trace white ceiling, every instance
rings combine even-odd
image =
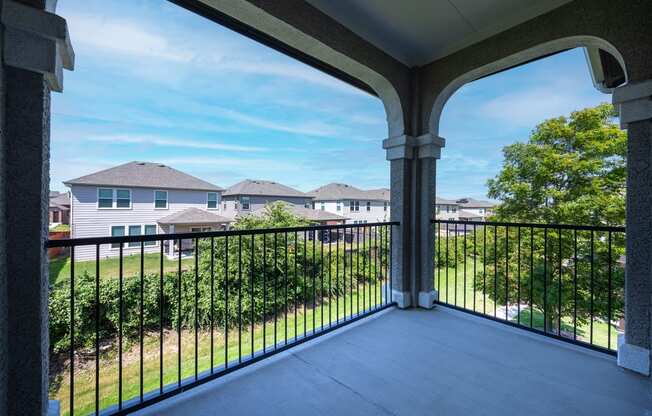
[[[305,0],[336,20],[360,36],[408,66],[421,66],[553,9],[571,0]]]

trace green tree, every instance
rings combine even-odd
[[[575,112],[568,117],[560,117],[544,121],[533,130],[527,142],[513,144],[504,148],[504,162],[501,170],[495,178],[488,181],[489,196],[500,201],[493,218],[497,221],[606,226],[625,224],[626,135],[614,122],[614,108],[607,103]],[[548,331],[562,333],[563,318],[586,322],[592,316],[606,319],[610,308],[612,321],[622,317],[624,271],[618,260],[624,253],[624,234],[617,233],[564,230],[558,228],[540,229],[487,227],[488,243],[484,260],[488,265],[486,276],[476,280],[476,289],[485,291],[497,304],[529,303],[546,315],[545,326]]]

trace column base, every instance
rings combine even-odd
[[[432,309],[435,305],[435,301],[438,300],[438,292],[435,290],[428,292],[419,292],[418,305],[419,307],[427,309]]]
[[[395,290],[392,290],[392,297],[393,301],[397,303],[397,306],[401,309],[405,309],[411,307],[411,294],[408,292],[403,292]]]
[[[617,364],[621,367],[648,376],[650,375],[650,350],[634,345],[626,344],[624,334],[618,334],[618,345]]]

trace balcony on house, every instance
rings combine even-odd
[[[3,30],[0,100],[1,137],[0,308],[0,414],[20,415],[71,414],[430,414],[603,414],[636,415],[651,413],[650,387],[652,238],[652,2],[595,0],[379,1],[286,0],[170,0],[177,5],[282,52],[380,100],[386,113],[387,135],[377,139],[385,152],[390,179],[391,213],[390,222],[263,230],[219,230],[47,241],[51,92],[63,92],[63,70],[73,70],[75,35],[56,13],[56,0],[2,0],[0,18]],[[626,230],[606,224],[524,224],[434,221],[436,174],[446,142],[439,130],[445,102],[466,83],[572,48],[583,48],[595,88],[611,95],[622,128],[627,130]],[[72,259],[68,275],[55,283],[48,280],[47,248],[68,247]],[[131,247],[132,257],[119,256],[109,271],[98,259],[102,246]],[[84,268],[74,260],[82,246],[98,260]],[[193,239],[193,256],[183,256],[183,247],[173,248],[174,240]],[[156,255],[154,262],[144,260],[144,246]],[[105,35],[105,42],[130,42]]]

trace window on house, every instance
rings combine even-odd
[[[447,205],[446,208],[446,212],[449,213],[450,211],[450,206]]]
[[[360,203],[359,201],[355,201],[355,210],[357,213],[360,209]]]
[[[336,205],[336,209],[337,211],[341,211],[341,201],[337,201]]]
[[[155,208],[158,209],[167,209],[168,207],[168,192],[166,191],[155,191],[154,194],[155,204]]]
[[[452,211],[453,213],[457,212],[457,208],[456,207],[452,207]]]
[[[350,200],[350,211],[355,212],[355,211],[359,211],[359,201]]]
[[[114,237],[120,237],[125,235],[125,227],[123,226],[112,226],[111,229],[111,236]],[[119,243],[112,243],[110,248],[118,248],[122,245]]]
[[[241,199],[242,210],[250,210],[250,198],[246,196],[242,196]]]
[[[368,201],[366,203],[366,211],[369,212],[371,211],[371,203],[372,202]]]
[[[323,201],[320,205],[320,209],[323,211],[325,211],[325,204]]]
[[[388,202],[386,201],[384,201],[383,210],[386,212],[388,209]]]
[[[98,208],[113,208],[113,189],[109,188],[98,188]]]
[[[130,208],[131,206],[131,191],[127,189],[117,189],[116,192],[116,207],[119,208]]]
[[[52,222],[56,223],[60,222],[60,212],[56,211],[53,211],[52,214],[53,221]]]
[[[156,235],[157,231],[157,226],[155,225],[145,225],[144,228],[144,234],[147,235]],[[143,244],[146,246],[153,246],[157,244],[157,240],[150,240],[152,241],[147,241]]]
[[[217,209],[219,204],[218,199],[218,193],[216,192],[208,192],[207,195],[207,209]]]
[[[223,204],[223,209],[226,210],[227,208],[227,204],[225,201]]]
[[[141,234],[141,226],[139,225],[131,225],[128,227],[129,235],[130,236],[140,236]],[[140,246],[140,242],[129,242],[127,247],[138,247]]]

